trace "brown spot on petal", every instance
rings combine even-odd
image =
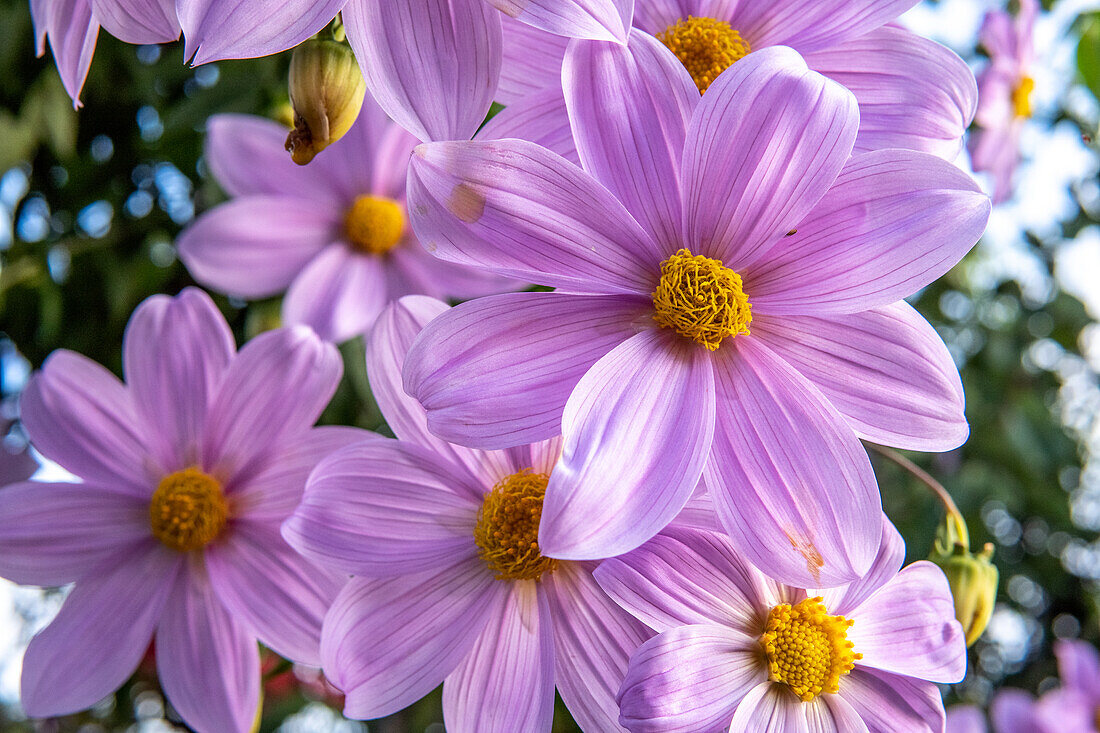
[[[517,18],[524,10],[528,0],[496,0],[492,4],[505,14],[513,18]]]
[[[812,540],[796,536],[792,531],[784,531],[793,548],[797,550],[806,560],[808,570],[816,582],[820,582],[820,570],[825,564],[823,557],[814,545]]]
[[[476,223],[483,215],[486,202],[484,196],[477,191],[471,186],[465,183],[460,183],[454,188],[446,207],[456,216],[463,221],[469,223]]]

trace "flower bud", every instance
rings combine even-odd
[[[991,562],[995,546],[988,542],[979,553],[970,553],[968,532],[961,518],[956,515],[948,514],[938,530],[930,560],[941,568],[946,576],[953,596],[956,616],[964,630],[967,646],[971,646],[983,633],[991,617],[996,597],[999,579],[998,570]]]
[[[291,153],[293,161],[301,165],[309,163],[317,153],[343,136],[356,121],[362,106],[366,89],[365,82],[352,50],[347,45],[335,41],[312,39],[295,48],[291,61],[289,76],[289,94],[294,113],[294,129],[288,136],[285,147]]]

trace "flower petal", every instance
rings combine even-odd
[[[565,559],[586,560],[612,557],[637,547],[665,527],[683,507],[695,489],[707,458],[714,431],[714,381],[708,352],[666,331],[651,329],[635,335],[608,353],[583,376],[566,404],[562,420],[563,452],[547,486],[538,539],[544,555]]]
[[[989,733],[989,728],[983,710],[976,705],[968,704],[956,704],[946,711],[945,721],[946,729],[952,733]]]
[[[650,303],[632,296],[593,296],[540,292],[498,295],[463,303],[432,321],[415,340],[405,361],[404,389],[425,407],[430,431],[446,440],[486,448],[520,445],[551,437],[561,433],[561,415],[568,397],[584,374],[603,356],[637,332],[636,322],[646,318]]]
[[[726,729],[743,697],[766,678],[766,669],[760,659],[758,642],[751,636],[727,627],[714,625],[687,625],[665,631],[646,642],[631,656],[629,668],[619,693],[621,723],[633,733],[681,733],[712,732]]]
[[[564,287],[574,291],[605,293],[651,293],[660,275],[660,258],[656,244],[609,191],[574,165],[536,144],[520,140],[481,141],[425,144],[417,147],[409,169],[408,195],[410,218],[421,243],[434,255],[448,261],[482,267],[507,276],[552,287]]]
[[[148,455],[142,424],[136,414],[130,393],[118,379],[103,367],[80,355],[66,350],[56,350],[46,359],[41,370],[30,379],[21,397],[20,410],[22,424],[35,448],[46,457],[85,480],[122,490],[139,497],[149,497],[155,485],[153,478],[157,471]]]
[[[724,350],[715,364],[718,417],[711,457],[703,476],[717,511],[736,548],[767,574],[780,582],[799,587],[826,587],[848,582],[866,573],[878,551],[881,537],[881,505],[876,480],[864,449],[840,415],[814,386],[756,339],[738,336],[732,349]]]
[[[854,708],[872,733],[924,733],[944,730],[945,716],[941,694],[934,683],[872,669],[866,669],[858,666],[839,683],[840,696]],[[963,733],[954,729],[949,727],[953,733]]]
[[[973,119],[977,108],[978,91],[973,72],[957,54],[940,44],[900,28],[888,26],[804,56],[807,65],[840,83],[854,93],[859,103],[860,124],[855,146],[857,152],[888,148],[902,148],[923,151],[952,161],[961,150],[963,134]]]
[[[536,91],[510,104],[491,118],[478,132],[476,140],[497,140],[509,138],[517,138],[535,143],[579,166],[580,161],[570,124],[564,97],[559,83],[554,87]]]
[[[320,666],[320,643],[322,619],[348,578],[333,571],[314,564],[294,551],[279,535],[278,527],[240,523],[232,528],[232,535],[227,541],[212,545],[205,554],[211,586],[228,611],[263,643],[280,655],[298,663]]]
[[[869,570],[858,579],[846,585],[820,590],[810,595],[823,595],[826,607],[831,613],[846,616],[876,591],[894,578],[900,571],[905,558],[905,544],[899,532],[884,512],[882,518],[882,537],[878,553]]]
[[[219,601],[204,572],[193,565],[183,581],[177,584],[171,600],[167,605],[156,635],[156,659],[158,676],[168,700],[188,725],[199,733],[216,733],[222,731],[249,731],[252,727],[260,700],[260,662],[256,641]]]
[[[1054,642],[1054,650],[1061,682],[1066,687],[1080,691],[1093,700],[1100,699],[1100,658],[1095,647],[1085,641],[1066,639],[1060,639]]]
[[[809,733],[804,704],[781,685],[765,681],[750,690],[740,702],[729,727],[729,733]]]
[[[185,56],[196,65],[224,59],[239,58],[252,58],[270,55],[292,48],[320,31],[341,9],[346,0],[290,0],[273,6],[263,0],[176,0],[176,9],[185,37]]]
[[[465,140],[470,138],[481,124],[490,107],[500,71],[502,44],[499,18],[480,0],[349,0],[343,11],[349,41],[360,64],[368,89],[381,108],[399,124],[421,140]]]
[[[826,195],[797,226],[797,232],[772,249],[752,271],[745,274],[745,287],[755,311],[772,315],[850,313],[899,301],[943,275],[971,249],[984,230],[991,204],[969,175],[943,160],[927,154],[902,150],[884,150],[853,156]]]
[[[16,583],[44,586],[60,586],[84,577],[112,555],[132,552],[136,546],[150,538],[149,511],[148,501],[107,488],[86,484],[25,482],[0,488],[0,514],[4,519],[0,524],[0,576]]]
[[[999,691],[994,698],[989,711],[993,729],[999,733],[1033,733],[1037,730],[1041,730],[1042,711],[1036,704],[1035,698],[1029,693],[1018,689],[1007,688]]]
[[[554,638],[551,612],[545,596],[534,581],[513,582],[502,608],[491,616],[467,656],[446,678],[443,689],[444,722],[448,730],[493,733],[540,733],[550,728],[553,715],[555,682],[554,673]]]
[[[90,0],[55,0],[48,3],[45,10],[45,28],[57,68],[65,89],[73,101],[74,109],[83,105],[79,99],[92,59],[100,26],[93,13]],[[39,41],[39,56],[43,52]]]
[[[181,31],[173,0],[91,0],[94,17],[110,34],[127,43],[140,44],[167,43],[178,39]]]
[[[752,336],[763,341],[779,356],[811,381],[836,407],[859,437],[880,444],[922,451],[944,451],[959,447],[970,433],[964,413],[964,395],[957,368],[938,333],[909,305],[901,301],[859,313],[822,317],[807,316],[757,317],[752,322]]]
[[[848,632],[848,638],[863,657],[860,664],[882,670],[942,683],[959,682],[965,674],[967,661],[964,633],[955,616],[954,605],[949,587],[942,570],[925,560],[909,565],[851,612],[854,623]]]
[[[847,40],[861,36],[896,18],[915,4],[919,0],[778,0],[770,3],[739,3],[729,22],[756,48],[780,44],[793,47],[804,53],[830,47]]]
[[[31,640],[23,660],[21,703],[28,717],[48,717],[72,713],[90,707],[122,685],[134,671],[147,650],[157,624],[180,570],[180,555],[151,540],[128,557],[101,565],[96,573],[87,575],[74,588],[51,623]]]
[[[555,88],[560,92],[561,84],[561,63],[570,38],[537,29],[508,15],[501,15],[503,44],[502,61],[500,79],[495,97],[497,102],[509,107],[531,94]]]
[[[283,322],[287,325],[304,325],[310,327],[324,340],[339,343],[367,332],[389,299],[383,263],[378,257],[353,253],[344,242],[336,242],[329,245],[308,263],[290,284],[282,305]]]
[[[345,716],[358,719],[373,719],[401,710],[438,686],[470,652],[489,619],[503,612],[507,587],[494,581],[481,559],[473,558],[425,572],[382,580],[354,578],[345,586],[326,617],[322,632],[322,664],[329,679],[346,694]]]
[[[660,244],[665,257],[683,247],[680,183],[681,162],[688,124],[700,99],[699,91],[682,63],[656,38],[637,30],[631,34],[629,46],[597,41],[576,41],[569,45],[562,69],[562,83],[572,129],[583,168],[610,190]]]
[[[465,471],[421,446],[394,440],[370,440],[342,450],[322,461],[312,473],[300,506],[283,526],[283,535],[293,547],[320,566],[371,577],[389,577],[425,571],[453,562],[456,557],[476,557],[473,535],[477,511],[481,503],[481,492]]]
[[[193,277],[205,286],[230,295],[245,298],[267,297],[283,291],[298,274],[339,232],[340,209],[333,203],[305,202],[299,197],[287,195],[256,195],[225,202],[204,213],[182,232],[176,243],[180,257]]]
[[[869,733],[868,728],[858,713],[841,695],[823,695],[812,703],[807,705],[805,709],[809,733]]]
[[[559,0],[485,0],[508,16],[550,33],[563,36],[625,43],[630,27],[634,0],[570,0],[566,3]]]
[[[186,288],[176,298],[160,295],[149,297],[136,309],[127,326],[123,342],[123,368],[137,414],[144,422],[149,443],[165,472],[177,471],[198,464],[207,407],[236,351],[233,335],[221,313],[207,294],[197,288]]]
[[[728,267],[739,271],[790,231],[810,212],[833,183],[851,153],[859,122],[856,99],[838,84],[808,69],[800,56],[789,48],[775,47],[749,54],[717,78],[702,98],[689,127],[683,161],[685,244],[695,253],[723,260]]]
[[[594,581],[590,569],[578,563],[561,563],[548,580],[542,583],[550,606],[555,646],[555,677],[558,691],[570,712],[582,730],[601,731],[619,731],[616,695],[625,675],[630,655],[653,633],[617,605]]]

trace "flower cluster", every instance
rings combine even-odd
[[[84,709],[125,682],[152,642],[166,698],[195,731],[249,731],[258,712],[259,642],[293,662],[317,666],[345,695],[345,715],[364,720],[397,712],[441,685],[447,730],[548,733],[557,692],[583,731],[942,731],[945,716],[937,685],[965,675],[965,638],[944,572],[926,561],[901,569],[905,544],[884,513],[864,441],[911,450],[950,451],[968,437],[960,375],[937,332],[904,300],[949,271],[983,234],[991,204],[972,177],[951,163],[976,112],[978,87],[967,65],[947,49],[892,23],[914,0],[524,0],[76,0],[32,3],[38,34],[49,39],[71,95],[77,97],[98,28],[140,44],[183,38],[193,63],[276,53],[304,42],[339,16],[370,93],[356,116],[316,114],[307,128],[327,138],[293,163],[282,147],[288,130],[266,119],[221,114],[208,121],[206,163],[231,200],[204,213],[178,239],[179,255],[198,283],[244,299],[282,295],[282,327],[256,336],[239,350],[215,303],[198,288],[146,300],[132,316],[123,345],[125,382],[76,353],[53,354],[23,393],[20,417],[35,448],[79,477],[81,484],[16,483],[0,490],[0,575],[21,583],[74,586],[58,617],[30,643],[23,668],[23,707],[36,718]],[[362,335],[371,390],[394,437],[342,426],[314,427],[342,375],[337,343]],[[293,84],[299,99],[326,82],[325,54]],[[312,114],[331,102],[331,88],[313,100]],[[493,99],[506,106],[485,123]]]

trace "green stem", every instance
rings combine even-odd
[[[942,485],[929,474],[896,450],[875,444],[867,443],[866,445],[882,456],[890,460],[910,473],[924,484],[938,497],[948,513],[965,527],[965,522],[960,511],[950,495]]]

